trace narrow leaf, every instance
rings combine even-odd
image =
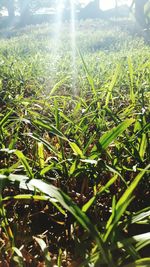
[[[120,65],[121,64],[117,65],[115,73],[110,84],[109,89],[108,87],[108,92],[106,98],[106,103],[105,101],[106,108],[108,106],[112,93],[112,91],[117,81],[118,76],[120,72]]]
[[[99,233],[95,227],[91,222],[84,212],[82,212],[78,206],[73,202],[69,196],[68,196],[63,192],[59,189],[52,185],[46,183],[40,180],[34,179],[32,179],[28,184],[33,186],[40,191],[52,197],[57,199],[60,204],[73,215],[76,219],[83,227],[86,230],[91,234],[96,241],[96,242],[100,249],[101,253],[102,256],[106,263],[110,262],[109,261],[109,257],[106,250],[105,250],[103,242],[100,237]]]
[[[123,266],[124,267],[149,267],[150,265],[150,258],[142,258],[144,259],[140,259],[134,262]]]
[[[55,126],[51,125],[48,124],[50,123],[43,120],[35,120],[34,123],[39,126],[43,128],[44,129],[45,129],[51,133],[67,141],[68,141],[68,140],[62,132],[58,130]]]
[[[116,175],[110,179],[106,184],[106,185],[100,188],[99,192],[96,192],[98,193],[94,196],[87,202],[83,205],[82,210],[83,212],[87,212],[88,209],[92,206],[95,201],[99,196],[99,195],[109,188],[116,180],[118,177],[118,175]]]
[[[37,146],[38,144],[38,155],[40,168],[43,169],[45,164],[44,157],[44,147],[42,142],[38,142]]]
[[[12,113],[14,111],[10,110],[2,119],[0,122],[0,129],[5,123],[6,121],[7,123],[8,119]]]
[[[116,205],[115,211],[115,215],[111,216],[109,220],[109,228],[107,224],[107,229],[108,229],[104,238],[105,242],[106,241],[110,234],[121,217],[125,211],[131,201],[133,197],[133,192],[142,178],[146,172],[150,167],[150,163],[146,168],[137,175],[133,181],[129,186],[124,193],[120,198]]]
[[[94,95],[96,96],[97,94],[94,83],[94,81],[91,75],[90,74],[85,62],[83,57],[80,51],[78,51],[83,64],[84,69],[87,77],[87,79],[89,83],[89,85],[90,85]]]
[[[134,86],[134,74],[132,61],[130,57],[128,59],[129,76],[130,80],[130,98],[132,102],[133,105],[135,102]]]
[[[31,180],[34,176],[34,174],[33,174],[31,169],[28,163],[26,158],[22,152],[18,150],[16,150],[15,153],[17,156],[21,161],[26,171],[26,172],[30,179],[31,177]]]
[[[37,242],[41,249],[43,253],[45,261],[46,266],[48,267],[52,267],[52,265],[49,250],[48,252],[48,248],[46,244],[43,239],[42,239],[38,237],[33,237],[36,242]]]
[[[131,118],[132,119],[128,119],[121,123],[116,127],[113,128],[113,129],[106,133],[100,138],[98,146],[100,146],[100,149],[103,150],[107,149],[108,146],[114,141],[115,141],[115,139],[125,131],[135,120]],[[95,145],[92,150],[92,152],[96,151],[97,149]]]
[[[55,85],[51,90],[49,96],[52,96],[64,83],[65,82],[68,80],[68,77],[66,77],[64,78],[57,83]]]
[[[69,142],[70,147],[71,147],[75,154],[76,155],[81,157],[82,159],[84,156],[81,150],[76,143],[72,142]]]

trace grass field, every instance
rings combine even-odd
[[[149,230],[150,214],[149,198],[150,150],[150,46],[145,43],[143,38],[129,32],[127,27],[120,22],[111,24],[92,20],[79,23],[76,33],[76,50],[72,51],[74,44],[70,40],[69,27],[66,22],[61,29],[60,40],[55,37],[56,29],[55,25],[44,24],[40,26],[28,26],[27,28],[1,31],[0,44],[0,215],[0,266],[30,266],[115,267],[150,266],[150,234]]]

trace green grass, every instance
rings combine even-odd
[[[0,194],[0,225],[0,261],[3,266],[6,262],[11,266],[37,266],[41,263],[45,266],[94,266],[111,267],[150,266],[149,250],[150,242],[150,234],[148,230],[150,217],[149,196],[150,151],[149,136],[150,123],[149,119],[150,111],[150,63],[149,59],[150,49],[141,37],[131,35],[117,26],[97,21],[84,21],[78,26],[76,36],[77,40],[76,63],[75,75],[72,66],[71,50],[67,23],[63,26],[59,52],[55,50],[56,46],[54,36],[55,29],[50,25],[33,26],[3,33],[0,44]]]

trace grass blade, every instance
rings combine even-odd
[[[84,158],[83,152],[81,150],[76,143],[72,142],[69,142],[69,144],[75,154],[76,155],[82,157],[80,158]]]
[[[105,150],[114,140],[128,128],[135,120],[131,118],[132,119],[128,119],[121,123],[116,127],[111,130],[107,133],[102,136],[99,141],[100,146],[102,150]]]
[[[89,219],[84,212],[82,212],[78,206],[73,202],[69,196],[68,196],[63,192],[59,189],[40,180],[32,179],[29,183],[29,185],[33,186],[41,192],[42,192],[50,196],[51,197],[56,198],[60,204],[74,216],[77,221],[81,224],[83,228],[89,232],[91,236],[95,239],[98,246],[99,246],[101,253],[101,257],[103,258],[105,262],[109,264],[109,257],[107,252],[105,249],[103,242],[100,237],[99,233],[95,227],[90,221]]]
[[[27,159],[26,158],[22,152],[18,150],[15,151],[16,156],[20,159],[23,165],[26,172],[30,179],[31,179],[34,177],[34,173],[33,175],[32,170],[28,163]]]
[[[150,265],[150,258],[142,258],[144,259],[140,259],[134,262],[123,266],[124,267],[149,267]]]
[[[131,219],[131,223],[134,223],[141,222],[146,218],[150,217],[150,207],[147,208],[143,210],[141,210],[135,214],[132,215]]]
[[[129,76],[130,78],[130,98],[133,105],[135,102],[134,86],[134,74],[132,61],[130,57],[128,59]]]
[[[101,188],[100,191],[87,202],[83,205],[82,210],[83,212],[87,212],[87,211],[93,204],[99,195],[109,188],[116,180],[118,177],[118,175],[116,175],[110,179],[106,184],[106,185]]]
[[[147,138],[145,133],[142,134],[140,149],[139,154],[142,160],[144,160],[144,157],[147,146]]]
[[[14,111],[10,110],[2,119],[0,122],[0,128],[5,124],[12,113]]]
[[[108,87],[108,92],[106,97],[105,106],[107,107],[109,103],[112,93],[112,91],[117,81],[118,76],[120,72],[120,65],[121,64],[117,65],[115,73],[110,84],[109,89]]]
[[[58,136],[58,137],[63,139],[67,141],[68,141],[68,140],[62,132],[58,130],[55,126],[51,125],[48,124],[51,122],[46,122],[43,120],[35,120],[34,123],[39,126],[53,134]]]
[[[44,156],[44,147],[42,142],[38,142],[37,147],[38,145],[38,155],[40,168],[43,169],[45,165]]]
[[[120,198],[116,205],[115,210],[115,214],[112,214],[110,218],[106,228],[107,230],[104,240],[106,241],[110,235],[115,226],[125,211],[129,204],[133,196],[132,197],[133,192],[142,178],[146,172],[150,167],[150,163],[145,169],[138,174],[130,185],[126,190],[122,196]]]
[[[57,83],[55,85],[51,90],[49,96],[49,97],[53,95],[64,83],[65,82],[68,80],[68,77],[66,77],[64,78]]]
[[[135,120],[131,118],[132,119],[128,119],[121,123],[116,127],[111,130],[103,135],[100,139],[99,142],[98,146],[98,148],[99,146],[101,151],[106,149],[112,142],[128,128]],[[92,152],[95,152],[97,149],[95,145],[92,150]]]
[[[36,242],[37,242],[41,249],[41,250],[43,253],[45,261],[46,267],[52,267],[52,265],[49,250],[48,252],[48,248],[46,244],[43,239],[42,239],[38,237],[33,237]]]
[[[14,254],[13,259],[15,262],[15,264],[16,262],[18,267],[22,267],[24,265],[23,261],[24,262],[23,256],[20,250],[16,247],[12,247],[12,249],[15,253],[17,256],[15,256]]]
[[[29,134],[27,134],[27,135],[36,140],[39,142],[40,142],[46,147],[50,150],[48,151],[52,151],[56,156],[60,156],[60,154],[57,149],[44,139],[39,136],[38,134],[34,133],[33,134],[31,133]]]
[[[94,95],[97,96],[97,92],[94,84],[94,81],[91,75],[90,74],[85,62],[83,57],[80,51],[78,51],[81,59],[82,61],[83,66],[87,77],[87,79],[89,83],[89,85],[90,85]]]

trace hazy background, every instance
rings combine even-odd
[[[104,10],[110,9],[115,7],[116,3],[116,1],[114,0],[104,0],[106,1],[101,1],[100,6],[101,9]],[[122,5],[125,4],[130,5],[132,4],[132,0],[119,0],[118,3],[118,5]],[[89,3],[91,1],[89,0],[80,0],[79,2],[84,4],[82,5],[85,5]]]

